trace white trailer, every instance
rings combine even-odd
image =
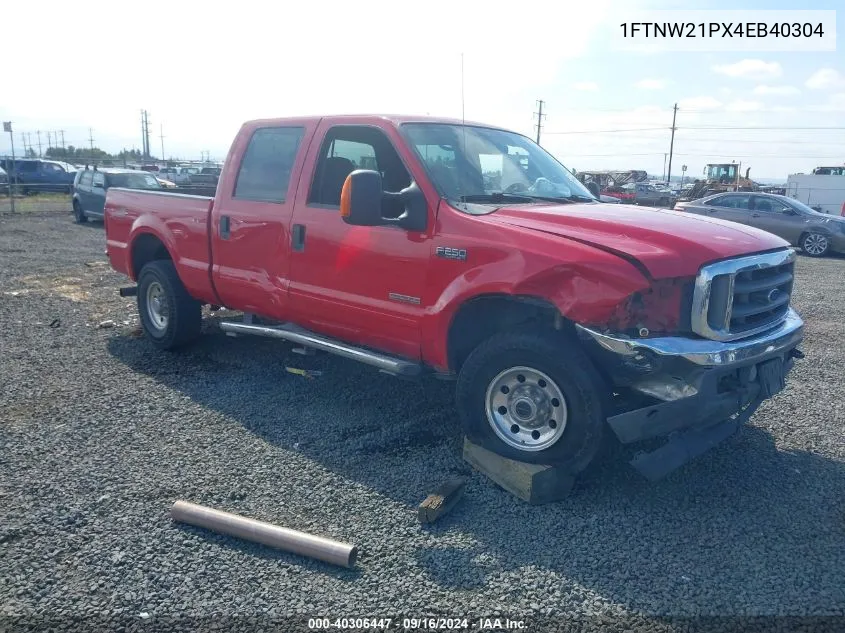
[[[843,175],[825,174],[794,174],[787,177],[786,195],[803,203],[810,207],[827,214],[838,215],[845,215],[845,173],[839,172]]]

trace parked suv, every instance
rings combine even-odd
[[[36,159],[4,159],[1,165],[18,186],[18,190],[24,194],[32,192],[49,191],[70,192],[72,188],[76,174],[77,168],[71,164],[59,161]]]
[[[676,203],[675,209],[697,214],[710,216],[752,226],[772,233],[800,247],[808,256],[821,257],[832,251],[845,253],[845,218],[818,212],[799,201],[785,196],[770,194],[739,192],[717,194],[690,202]]]
[[[75,219],[79,223],[86,222],[88,218],[103,219],[106,191],[112,187],[145,190],[159,190],[164,189],[156,176],[149,172],[127,169],[112,169],[92,170],[79,170],[73,187],[73,211]]]

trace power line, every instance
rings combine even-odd
[[[621,129],[599,130],[577,130],[573,131],[545,132],[546,134],[561,135],[586,134],[626,133],[627,132],[656,131],[665,131],[667,127],[653,127],[651,128],[639,128]]]

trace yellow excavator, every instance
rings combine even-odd
[[[732,191],[758,191],[760,186],[749,178],[750,167],[746,169],[744,178],[741,174],[741,164],[732,163],[726,164],[707,164],[704,169],[704,179],[697,179],[689,190],[683,193],[679,201],[687,201],[696,200],[717,193]]]

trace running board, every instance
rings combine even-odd
[[[235,334],[247,334],[281,339],[351,359],[377,368],[387,373],[404,376],[415,376],[420,374],[422,368],[420,364],[390,356],[355,347],[292,325],[270,326],[265,326],[231,322],[220,322],[220,328],[225,332]]]

